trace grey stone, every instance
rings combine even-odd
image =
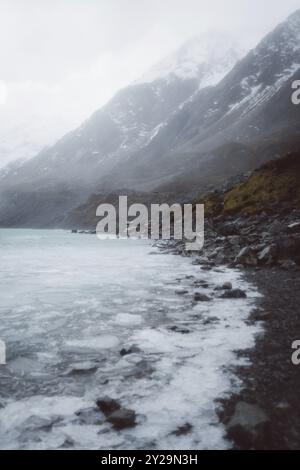
[[[194,294],[194,300],[197,302],[209,302],[211,300],[207,295],[203,294],[197,292],[197,293]]]
[[[247,296],[247,295],[243,290],[239,289],[231,289],[233,290],[228,290],[221,295],[221,298],[226,299],[235,299],[246,298]]]

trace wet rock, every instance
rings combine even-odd
[[[188,329],[176,326],[174,326],[169,328],[170,330],[171,331],[182,334],[188,334],[190,333],[190,329],[189,331]]]
[[[100,410],[105,416],[107,420],[116,430],[120,430],[133,427],[136,425],[136,413],[132,410],[127,409],[121,407],[120,403],[116,400],[109,397],[105,397],[97,401],[97,405]]]
[[[176,295],[183,296],[187,294],[188,294],[188,290],[180,289],[179,289],[175,291]]]
[[[222,285],[222,289],[227,290],[232,290],[233,288],[232,283],[230,282],[226,282]]]
[[[228,290],[223,293],[220,297],[220,298],[227,299],[235,299],[246,298],[247,296],[246,292],[240,289],[231,289],[233,290]]]
[[[104,398],[100,399],[96,402],[97,406],[104,415],[107,416],[121,408],[121,406],[118,402],[118,401],[109,397],[102,397]]]
[[[115,411],[107,417],[107,421],[113,426],[115,430],[121,430],[134,427],[136,426],[136,413],[132,410],[131,410],[123,408]]]
[[[270,265],[275,263],[278,250],[276,245],[274,244],[273,244],[266,247],[258,254],[258,258],[259,262],[263,264]]]
[[[177,437],[186,435],[191,433],[193,427],[190,423],[186,423],[182,426],[179,426],[176,430],[171,433],[173,435],[177,436]]]
[[[236,257],[235,260],[235,264],[240,264],[244,266],[257,266],[258,264],[258,260],[255,252],[251,247],[247,246],[242,249]]]
[[[126,349],[125,348],[121,349],[120,354],[123,358],[124,357],[131,354],[138,353],[140,352],[140,349],[138,347],[134,346],[130,347],[132,348]]]
[[[213,290],[217,291],[228,290],[232,290],[233,288],[232,283],[230,282],[225,282],[223,285],[219,286],[218,286]]]
[[[199,302],[208,302],[212,300],[207,296],[208,295],[202,294],[197,292],[197,293],[194,294],[194,301]]]
[[[209,288],[209,284],[207,282],[203,281],[195,281],[194,284],[195,287],[201,287],[206,289]]]

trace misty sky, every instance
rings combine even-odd
[[[251,48],[272,28],[299,7],[299,0],[105,0],[0,0],[0,166],[15,154],[7,152],[7,148],[25,139],[38,145],[50,143],[79,124],[111,97],[116,90],[139,77],[154,63],[179,46],[186,40],[207,30],[225,30],[234,33],[246,47]]]

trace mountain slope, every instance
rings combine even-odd
[[[124,188],[141,191],[158,189],[163,192],[175,191],[178,183],[182,192],[191,192],[200,184],[207,187],[214,184],[220,184],[229,177],[253,169],[274,156],[279,151],[286,151],[300,141],[300,117],[299,108],[291,103],[291,81],[299,77],[300,61],[300,9],[262,40],[259,45],[234,66],[238,53],[234,51],[230,40],[221,48],[217,38],[197,45],[193,40],[138,82],[120,92],[103,108],[97,112],[78,129],[64,137],[54,146],[19,167],[0,175],[0,183],[5,202],[0,205],[0,223],[4,225],[8,215],[11,222],[17,223],[18,217],[13,205],[8,201],[17,194],[19,199],[26,199],[30,208],[31,190],[53,193],[63,189],[75,195],[69,206],[58,207],[53,220],[62,219],[62,211],[70,210],[81,204],[93,193],[103,193]],[[43,205],[34,209],[42,213],[44,209]],[[34,219],[35,215],[28,212],[28,220]]]
[[[185,172],[187,164],[192,172],[203,160],[203,168],[207,169],[210,161],[207,157],[208,153],[214,158],[214,150],[232,141],[249,145],[255,140],[266,137],[292,127],[298,133],[300,117],[299,108],[291,104],[291,84],[294,79],[299,78],[300,62],[300,10],[298,10],[264,39],[261,43],[233,68],[231,72],[218,84],[214,87],[202,89],[179,110],[174,113],[149,146],[139,155],[133,155],[131,161],[119,170],[124,181],[124,171],[130,168],[129,184],[155,186],[158,179],[161,186],[165,177],[169,181]],[[254,161],[253,168],[258,164]]]
[[[144,148],[148,147],[164,125],[169,116],[186,103],[206,82],[211,80],[213,75],[224,76],[233,67],[239,54],[233,47],[232,42],[228,41],[226,47],[221,39],[212,41],[210,37],[200,38],[184,46],[178,53],[178,57],[172,66],[168,65],[168,71],[156,76],[154,80],[150,82],[146,79],[142,79],[138,82],[120,91],[108,104],[98,111],[78,129],[64,137],[54,146],[42,152],[36,157],[11,174],[6,175],[0,179],[2,187],[6,188],[18,185],[25,188],[33,183],[38,187],[50,187],[65,181],[69,186],[81,188],[87,186],[96,187],[104,178],[120,161],[125,162],[138,151],[142,152]],[[195,61],[193,73],[185,77],[178,73],[178,62],[185,63],[190,60],[191,48],[195,48],[196,44],[198,49],[206,51],[200,57],[196,68]],[[219,47],[222,42],[222,63],[215,61]]]

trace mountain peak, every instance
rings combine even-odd
[[[160,62],[149,70],[138,82],[145,83],[163,79],[169,81],[173,79],[198,79],[200,88],[217,84],[230,70],[242,56],[244,52],[230,34],[225,32],[219,33],[213,32],[209,32],[193,38],[188,41],[176,51],[167,56]]]
[[[295,11],[288,17],[287,21],[296,22],[299,26],[300,24],[300,8]]]

